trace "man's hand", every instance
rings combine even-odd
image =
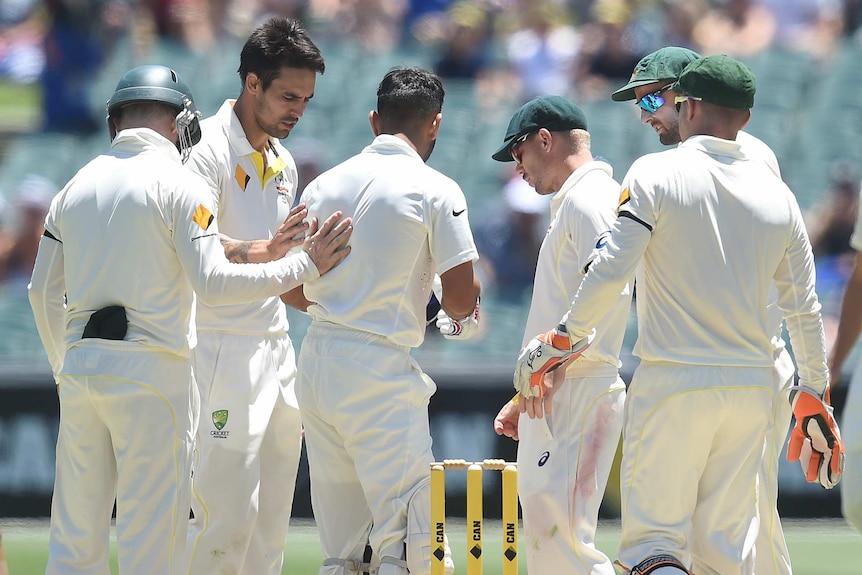
[[[459,320],[455,320],[449,317],[442,308],[437,315],[436,325],[441,333],[446,339],[461,340],[467,340],[473,338],[479,331],[479,318],[480,300],[477,298],[473,313],[464,318]]]
[[[303,220],[307,215],[307,210],[305,204],[297,204],[290,212],[271,240],[236,240],[223,233],[219,236],[228,260],[233,263],[260,263],[272,261],[283,257],[293,248],[302,245],[305,234],[310,225]]]
[[[302,249],[308,253],[321,275],[333,268],[347,256],[351,249],[347,243],[353,230],[351,217],[342,218],[342,211],[336,211],[326,219],[322,226],[318,230],[318,223],[316,217],[312,220],[309,230],[309,235],[304,239]]]
[[[808,482],[817,482],[826,489],[831,489],[839,483],[844,469],[844,448],[839,429],[833,415],[833,409],[827,400],[823,400],[810,389],[800,386],[794,386],[790,392],[790,399],[796,423],[791,433],[787,451],[787,458],[789,462],[799,461]]]
[[[539,397],[527,397],[519,396],[518,405],[520,413],[526,413],[530,419],[540,419],[552,413],[552,398],[565,381],[566,367],[573,359],[569,358],[557,368],[545,373],[543,381],[545,388],[544,394]]]
[[[494,420],[494,429],[497,434],[509,437],[516,441],[519,441],[518,428],[520,413],[519,407],[516,398],[520,397],[516,395],[513,399],[506,403],[501,409]]]
[[[513,381],[515,389],[520,392],[522,398],[543,397],[547,388],[544,378],[545,374],[558,368],[567,360],[579,357],[589,346],[595,336],[595,331],[574,345],[572,345],[564,324],[560,324],[554,329],[533,338],[522,350],[517,362]]]
[[[308,212],[304,203],[300,203],[291,210],[272,238],[267,242],[266,249],[270,256],[271,260],[279,259],[285,255],[292,249],[303,244],[306,232],[309,228],[309,224],[304,220]]]

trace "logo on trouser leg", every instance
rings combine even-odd
[[[550,452],[549,451],[545,451],[541,456],[538,462],[538,467],[543,467],[547,462],[550,456]]]
[[[226,439],[229,435],[230,432],[223,430],[228,420],[228,410],[217,410],[212,412],[212,420],[215,430],[210,432],[212,437]]]

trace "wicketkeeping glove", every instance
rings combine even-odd
[[[564,324],[559,324],[556,328],[533,338],[521,351],[516,367],[514,377],[514,387],[524,398],[537,397],[543,397],[546,390],[544,379],[545,374],[556,369],[568,360],[577,358],[589,347],[594,337],[595,331],[573,346]]]
[[[832,406],[811,390],[803,386],[794,386],[790,392],[790,399],[796,423],[791,433],[787,451],[787,458],[789,462],[799,461],[808,482],[817,482],[826,489],[831,489],[839,483],[844,469],[844,447],[837,424],[834,418]]]
[[[473,313],[464,318],[459,320],[455,320],[449,317],[442,309],[438,312],[436,325],[445,339],[464,340],[471,339],[479,332],[479,319],[480,299],[477,298]]]

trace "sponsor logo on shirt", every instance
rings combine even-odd
[[[618,204],[618,209],[624,204],[630,201],[630,192],[628,187],[624,187],[621,193]]]
[[[204,206],[200,204],[194,213],[192,217],[192,221],[199,225],[202,229],[206,231],[211,224],[214,218],[212,213]]]
[[[594,248],[598,249],[602,249],[608,245],[608,239],[611,233],[610,231],[604,231],[599,237]]]
[[[276,189],[278,196],[278,200],[286,204],[290,204],[290,191],[286,186],[278,185]]]
[[[250,177],[241,166],[237,164],[234,177],[242,191],[245,192],[248,184],[250,180]]]

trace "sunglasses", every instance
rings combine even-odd
[[[514,140],[510,148],[510,152],[511,156],[516,163],[521,163],[521,153],[520,149],[523,143],[532,135],[537,132],[529,132]]]
[[[682,102],[689,100],[700,101],[704,100],[700,97],[698,97],[687,95],[677,95],[674,99],[674,103],[677,110],[679,113],[681,106]]]
[[[660,94],[671,88],[673,84],[669,84],[654,92],[643,96],[636,103],[641,109],[650,113],[656,113],[661,106],[665,103],[665,99]]]

